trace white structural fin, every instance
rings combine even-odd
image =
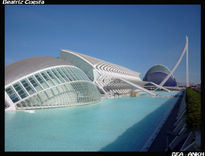
[[[154,96],[157,96],[157,94],[142,87],[133,83],[122,78],[118,78],[121,80],[139,89],[150,94]]]
[[[159,84],[159,86],[163,86],[167,81],[176,69],[180,63],[185,53],[186,52],[187,52],[186,63],[186,79],[187,87],[189,85],[188,74],[188,36],[186,36],[186,41],[184,49],[179,59],[174,67],[164,80]]]

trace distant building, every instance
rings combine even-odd
[[[151,67],[147,72],[143,79],[143,81],[150,81],[159,85],[166,77],[170,72],[170,71],[166,66],[162,65],[155,65]],[[173,75],[171,75],[171,76],[164,85],[164,86],[171,87],[176,87],[177,85],[177,83]]]

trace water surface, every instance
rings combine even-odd
[[[176,103],[178,97],[169,98],[165,97],[153,97],[125,97],[110,99],[105,99],[101,102],[96,104],[73,107],[49,109],[36,110],[33,112],[18,111],[14,112],[5,112],[5,150],[8,151],[139,151],[143,146],[166,114],[170,112],[170,108]],[[157,92],[162,95],[174,95],[180,92],[173,92],[169,93],[161,92]]]

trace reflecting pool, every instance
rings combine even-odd
[[[138,97],[123,97],[108,99],[103,99],[100,103],[75,107],[71,107],[50,109],[46,109],[31,111],[27,111],[5,112],[5,151],[140,151],[140,150],[149,138],[160,122],[170,111],[174,104],[175,104],[179,96],[173,97],[168,97],[167,95],[176,95],[181,93],[176,91],[171,93],[163,92],[156,92],[161,95],[166,95],[161,97],[142,96]]]

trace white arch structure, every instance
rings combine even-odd
[[[186,53],[186,85],[188,88],[189,84],[189,80],[188,65],[188,36],[186,36],[186,41],[184,49],[179,59],[174,67],[164,80],[159,84],[159,86],[163,86],[171,76],[176,69],[180,63],[185,53]],[[154,90],[156,90],[160,87],[158,87]]]
[[[95,58],[82,54],[68,50],[61,50],[60,58],[71,63],[79,68],[84,71],[93,82],[95,82],[104,94],[108,94],[111,92],[115,93],[113,92],[121,93],[119,92],[128,93],[132,90],[133,87],[139,90],[141,90],[150,94],[154,96],[156,96],[156,94],[155,93],[144,88],[144,85],[151,82],[146,82],[142,81],[139,76],[141,74],[124,67],[114,64]],[[128,84],[129,87],[125,88],[120,88],[123,87],[119,84],[118,88],[114,89],[107,89],[111,87],[108,85],[118,79],[124,82],[124,84]],[[160,86],[160,88],[162,88],[163,89],[164,88]]]

